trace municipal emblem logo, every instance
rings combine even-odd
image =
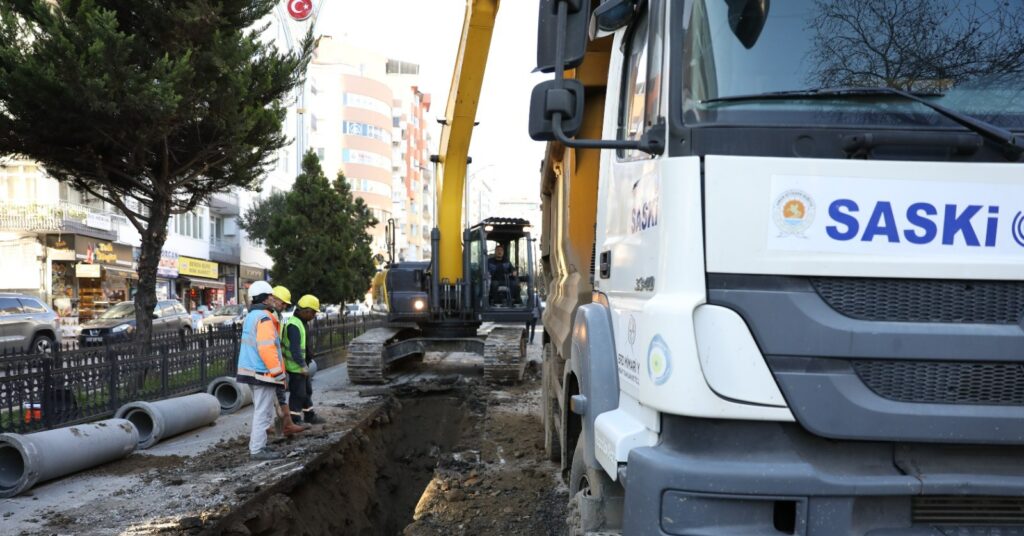
[[[813,199],[804,192],[797,190],[790,190],[783,193],[776,201],[773,208],[773,220],[776,226],[780,231],[782,236],[802,236],[813,222],[815,215],[815,205]]]
[[[655,385],[661,385],[665,383],[670,376],[672,371],[671,354],[667,345],[660,335],[656,335],[651,342],[648,351],[647,361],[649,377]]]

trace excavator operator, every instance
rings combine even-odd
[[[487,266],[491,281],[489,298],[491,304],[501,304],[510,305],[513,300],[518,301],[518,291],[513,292],[512,289],[517,281],[517,268],[504,257],[504,246],[500,244],[495,247],[494,255],[488,258]]]

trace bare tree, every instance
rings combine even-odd
[[[815,34],[808,84],[822,87],[859,86],[883,86],[918,92],[944,92],[955,86],[982,83],[989,86],[1016,80],[1024,70],[1024,0],[864,0],[852,1],[817,0],[810,25]]]

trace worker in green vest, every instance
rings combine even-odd
[[[282,351],[285,357],[285,368],[288,373],[289,395],[288,404],[292,419],[296,424],[316,424],[324,422],[313,410],[311,382],[309,375],[307,348],[307,324],[314,319],[321,306],[317,297],[310,295],[304,295],[298,300],[294,314],[282,325]]]

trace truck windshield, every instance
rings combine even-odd
[[[797,93],[785,98],[731,100],[727,97],[842,87],[890,87],[910,92],[946,107],[1008,129],[1024,129],[1024,2],[1017,0],[789,0],[772,2],[761,20],[747,7],[768,4],[767,0],[695,0],[684,13],[684,116],[687,123],[872,125],[892,128],[911,126],[962,128],[926,106],[904,99],[851,98],[847,95],[808,98]]]

